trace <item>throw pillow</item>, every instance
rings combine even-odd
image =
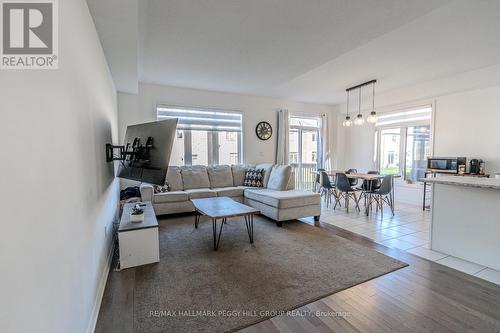
[[[292,170],[290,165],[275,165],[272,169],[267,186],[268,189],[281,191],[286,190],[288,184],[290,179]]]
[[[265,169],[247,169],[246,173],[245,174],[244,186],[255,187],[263,187],[263,181]]]
[[[157,185],[153,184],[154,193],[156,194],[159,193],[164,193],[169,191],[169,186],[167,182],[166,182],[164,186]]]

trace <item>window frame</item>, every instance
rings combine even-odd
[[[244,124],[243,115],[241,111],[218,108],[214,108],[194,106],[184,106],[161,103],[157,103],[155,107],[156,119],[159,120],[159,108],[169,108],[190,111],[231,113],[239,115],[241,120],[240,123],[240,131],[216,130],[212,130],[202,129],[198,130],[194,129],[177,129],[183,131],[184,141],[184,166],[193,166],[192,155],[192,131],[198,131],[207,132],[207,166],[214,165],[218,165],[219,163],[220,154],[219,149],[214,149],[214,147],[218,147],[219,138],[218,137],[221,132],[225,133],[232,132],[237,133],[236,141],[238,158],[237,164],[243,164],[243,128]]]
[[[381,131],[391,129],[399,129],[400,133],[399,171],[399,174],[395,175],[395,177],[400,177],[406,180],[406,171],[407,163],[406,158],[408,134],[408,128],[418,126],[429,126],[430,130],[429,142],[430,154],[428,155],[432,156],[434,146],[433,144],[434,130],[435,108],[435,103],[427,103],[405,107],[390,110],[383,113],[382,114],[410,111],[427,108],[431,108],[431,116],[429,120],[403,121],[396,123],[376,126],[374,136],[375,143],[374,162],[378,169],[381,170],[381,160],[380,156],[381,152],[381,142],[382,138]]]
[[[321,120],[321,116],[310,116],[312,115],[305,116],[301,114],[292,114],[288,117],[292,118],[313,119],[317,121],[317,127],[312,126],[300,125],[292,125],[290,120],[289,128],[289,132],[296,130],[298,134],[298,142],[297,163],[293,163],[290,160],[290,151],[289,154],[289,162],[291,165],[295,165],[295,169],[302,170],[303,162],[302,150],[303,146],[303,132],[314,132],[316,135],[317,154],[316,159],[316,168],[319,164],[318,157],[321,156],[320,150],[322,150],[320,137],[321,133],[322,124]],[[296,181],[296,188],[302,189],[304,184],[302,184],[302,179],[299,174],[299,172],[295,172]],[[287,139],[288,141],[290,138],[290,134]]]

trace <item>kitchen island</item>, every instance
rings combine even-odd
[[[495,269],[500,271],[500,179],[489,178],[443,176],[430,179],[425,179],[425,181],[432,184],[432,203],[431,210],[432,216],[431,239],[431,249],[437,251]]]

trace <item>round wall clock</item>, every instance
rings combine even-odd
[[[267,140],[271,138],[272,134],[272,129],[271,125],[268,122],[262,121],[258,123],[255,130],[257,135],[259,139],[263,140]]]
[[[266,121],[260,121],[255,128],[255,133],[259,139],[264,140],[269,140],[273,134],[273,129],[270,124]]]

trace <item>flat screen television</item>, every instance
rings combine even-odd
[[[177,119],[169,119],[158,121],[128,126],[127,128],[118,171],[118,177],[153,184],[164,185],[169,162],[176,131],[177,123]]]

